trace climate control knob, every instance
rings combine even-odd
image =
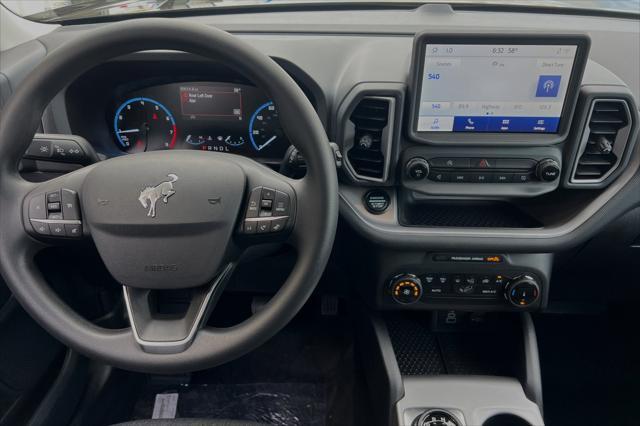
[[[421,180],[425,178],[429,175],[429,163],[424,158],[416,157],[409,160],[406,165],[406,173],[408,177],[414,180]]]
[[[554,181],[559,177],[560,173],[560,166],[557,161],[550,158],[542,160],[538,162],[536,169],[536,176],[540,181],[550,182]]]
[[[540,287],[536,279],[528,275],[522,275],[511,280],[505,287],[505,296],[508,302],[517,307],[522,308],[527,307],[538,301],[540,294]]]
[[[411,304],[420,300],[423,291],[421,281],[419,278],[411,274],[403,274],[393,277],[389,285],[389,290],[393,299],[398,303],[403,304]]]

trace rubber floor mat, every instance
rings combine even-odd
[[[327,414],[326,391],[323,385],[312,383],[253,383],[249,384],[209,384],[181,385],[173,389],[164,389],[159,393],[178,393],[177,418],[204,418],[246,420],[275,425],[297,425],[324,426]],[[134,409],[133,419],[151,419],[157,392],[148,392],[139,399]]]

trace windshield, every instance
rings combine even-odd
[[[327,8],[337,4],[377,3],[393,5],[394,0],[353,0],[348,1],[306,0],[0,0],[12,12],[29,19],[42,22],[61,22],[69,20],[88,19],[121,15],[131,15],[155,12],[210,8],[215,9],[234,7],[288,5],[302,8],[312,6],[317,7],[323,3],[327,4]],[[449,0],[445,1],[413,0],[395,0],[405,6],[409,3],[421,4],[426,3],[459,3],[485,5],[501,5],[540,6],[564,8],[601,10],[640,13],[640,0],[492,0]]]

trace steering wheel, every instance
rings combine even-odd
[[[269,57],[228,33],[208,26],[176,20],[149,18],[105,25],[54,50],[20,85],[2,111],[0,129],[0,271],[18,301],[38,323],[65,344],[87,356],[124,369],[149,372],[176,373],[207,368],[230,361],[261,345],[289,322],[311,295],[327,263],[336,231],[338,211],[337,179],[333,154],[322,125],[309,101],[291,77]],[[308,168],[304,179],[291,180],[252,160],[227,154],[195,151],[165,151],[134,154],[109,159],[43,183],[26,182],[18,173],[18,164],[34,136],[44,110],[53,97],[84,72],[101,63],[128,53],[158,49],[179,50],[219,61],[240,72],[270,95],[278,109],[281,124],[291,142],[304,156]],[[34,256],[46,246],[79,244],[91,239],[109,272],[122,287],[131,327],[123,329],[105,329],[79,316],[53,292],[34,263]],[[282,287],[263,308],[242,323],[229,328],[215,328],[204,325],[241,256],[251,246],[272,242],[287,242],[297,251],[296,263]],[[192,298],[182,316],[166,316],[154,311],[154,295],[158,290],[189,289]]]

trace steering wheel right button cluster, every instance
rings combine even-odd
[[[254,187],[251,192],[242,228],[242,233],[247,234],[257,234],[278,233],[283,231],[287,228],[287,224],[290,214],[290,196],[286,193],[282,191],[266,187]]]

